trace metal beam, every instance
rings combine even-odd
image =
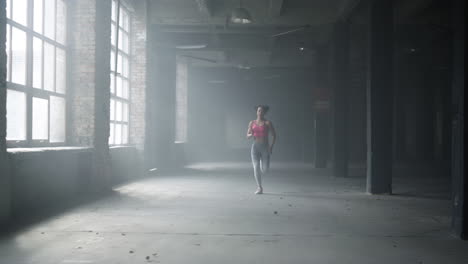
[[[194,0],[196,1],[200,12],[209,16],[210,17],[211,17],[213,13],[212,6],[212,1],[210,0]]]
[[[414,0],[410,1],[405,1],[397,2],[397,4],[395,7],[395,19],[396,19],[398,23],[407,21],[419,11],[423,10],[429,6],[433,1],[431,0]]]
[[[269,3],[269,8],[268,12],[270,17],[272,17],[272,18],[281,16],[282,12],[283,2],[285,1],[281,0],[270,0]]]
[[[361,1],[359,0],[347,0],[339,10],[337,20],[347,20],[350,16],[356,7],[358,6]]]

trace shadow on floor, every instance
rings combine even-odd
[[[10,221],[0,228],[0,236],[9,236],[26,227],[34,225],[54,217],[58,215],[71,210],[75,208],[117,195],[121,195],[119,193],[113,190],[99,193],[95,192],[89,193],[78,193],[75,197],[45,202],[46,205],[27,208],[16,209],[14,214],[10,219]]]

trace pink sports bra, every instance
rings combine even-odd
[[[268,137],[268,127],[266,126],[266,122],[261,126],[258,125],[256,121],[253,121],[252,126],[252,128],[253,136],[257,138],[260,137]]]

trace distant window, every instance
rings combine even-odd
[[[176,127],[175,142],[187,142],[187,124],[188,120],[187,116],[188,86],[188,67],[187,62],[183,57],[178,57],[177,62],[177,68],[176,75],[177,73],[176,84]]]
[[[118,9],[118,1],[112,0],[112,7],[111,34],[111,60],[110,58],[111,73],[110,92],[111,90],[110,113],[110,128],[109,145],[120,145],[129,143],[129,133],[130,89],[130,82],[129,78],[130,68],[130,43],[129,39],[130,33],[130,12],[122,4]]]
[[[6,44],[7,66],[7,140],[9,147],[16,146],[41,146],[65,143],[66,135],[66,88],[67,84],[66,67],[67,52],[66,41],[66,20],[67,6],[65,0],[7,0],[7,39]],[[32,17],[27,16],[32,13]]]

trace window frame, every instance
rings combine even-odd
[[[69,28],[69,10],[68,1],[64,0],[54,0],[55,7],[54,12],[55,19],[54,30],[54,36],[55,40],[45,36],[45,12],[45,0],[42,0],[42,35],[34,30],[34,0],[27,0],[27,14],[26,25],[21,24],[6,16],[7,38],[9,41],[5,51],[9,59],[12,57],[12,28],[14,27],[26,33],[25,75],[25,85],[23,85],[11,82],[12,72],[12,60],[8,59],[7,72],[7,80],[6,85],[7,90],[17,91],[25,94],[26,98],[26,140],[10,140],[6,139],[7,148],[30,147],[54,147],[63,146],[68,143],[68,127],[67,123],[68,119],[69,92],[69,76],[68,72],[69,64],[69,40],[68,36]],[[50,97],[53,96],[63,98],[65,102],[64,112],[64,142],[50,142],[51,126]],[[47,136],[46,140],[32,138],[33,132],[33,116],[32,109],[33,98],[45,99],[48,101]],[[54,47],[54,68],[53,75],[54,91],[44,90],[44,75],[45,71],[44,48],[46,41]],[[33,39],[36,38],[42,41],[41,62],[41,74],[42,78],[41,83],[42,88],[33,88],[33,67],[34,63],[33,56]],[[63,49],[65,56],[65,93],[59,93],[56,91],[57,83],[57,53],[56,48]],[[66,17],[65,34],[66,39],[64,45],[57,40],[57,1],[62,1],[66,6],[65,13]],[[7,12],[12,16],[12,8],[15,8],[11,4],[15,0],[7,0]]]
[[[111,36],[111,53],[110,64],[113,60],[113,64],[110,68],[110,76],[115,79],[109,83],[114,85],[112,93],[112,87],[109,87],[110,91],[110,104],[119,102],[127,105],[127,113],[126,122],[123,116],[124,112],[122,106],[122,120],[117,122],[116,117],[112,121],[111,111],[109,115],[109,141],[108,139],[109,146],[126,146],[130,145],[130,130],[131,122],[130,118],[131,114],[131,95],[132,97],[131,89],[132,85],[131,78],[132,63],[131,62],[133,57],[132,50],[132,43],[131,39],[132,29],[133,13],[126,1],[120,0],[120,9],[125,11],[128,17],[128,30],[125,30],[122,21],[122,26],[120,25],[122,17],[121,12],[118,23],[111,15],[111,33],[114,26],[116,29],[115,34],[121,30],[128,36],[128,52],[125,52],[122,47],[118,46],[121,39],[121,35],[119,32],[119,39],[115,38],[115,46],[112,42],[112,38],[117,35]],[[117,83],[116,81],[118,77],[122,79],[122,85],[124,80],[128,83],[128,95],[126,99],[122,96],[117,96]],[[113,71],[112,68],[119,65],[117,61],[120,55],[128,61],[128,76],[126,77],[121,73],[119,73],[116,67]],[[115,139],[116,132],[115,125],[127,126],[126,143],[122,143],[124,141],[122,132],[121,135],[121,143],[116,144]],[[118,0],[111,0],[115,4],[115,14],[117,19]],[[116,116],[116,107],[114,107],[114,116]],[[114,126],[114,130],[111,130],[111,126]],[[110,142],[112,138],[114,142]],[[115,77],[117,71],[117,78]],[[123,60],[122,63],[122,69],[123,67]],[[114,8],[113,4],[111,8]],[[112,131],[114,135],[111,135]]]

